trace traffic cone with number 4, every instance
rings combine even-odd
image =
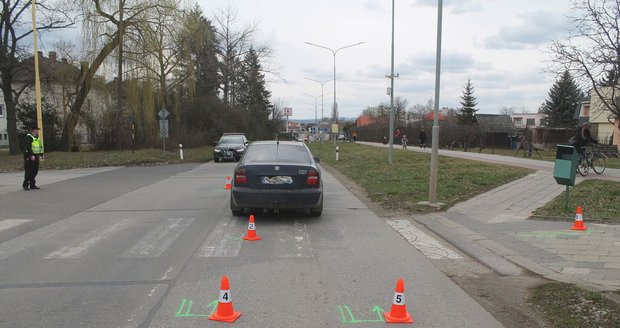
[[[248,227],[246,235],[241,238],[248,241],[254,241],[261,240],[262,238],[256,234],[256,228],[253,215],[251,215],[250,214]]]
[[[225,322],[231,323],[241,316],[241,312],[235,312],[233,306],[232,300],[231,299],[229,283],[228,277],[225,274],[222,278],[217,308],[215,312],[207,318],[210,320]]]
[[[582,208],[581,206],[577,206],[576,213],[575,221],[573,227],[571,227],[571,230],[576,230],[583,231],[587,230],[587,228],[584,223],[583,218]]]
[[[402,278],[398,278],[396,285],[394,297],[390,312],[383,313],[387,323],[413,323],[414,321],[410,314],[407,312],[404,291],[404,282]]]

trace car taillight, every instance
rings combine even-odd
[[[245,169],[239,169],[235,171],[234,180],[235,185],[247,184],[247,178]]]
[[[319,183],[319,179],[318,172],[315,170],[309,170],[308,172],[307,179],[306,181],[307,185],[318,185]]]

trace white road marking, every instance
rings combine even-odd
[[[130,223],[130,219],[125,219],[109,227],[102,227],[92,231],[80,240],[84,240],[76,246],[66,246],[51,253],[46,256],[47,259],[56,258],[78,258],[86,252],[90,248],[101,242],[110,238],[115,233],[128,227]]]
[[[450,249],[444,246],[435,239],[425,233],[416,227],[408,220],[386,220],[387,224],[389,225],[412,245],[422,253],[429,259],[462,259],[462,257]]]
[[[52,238],[58,234],[70,228],[69,224],[63,220],[24,234],[20,236],[0,244],[0,259],[5,259],[37,244]]]
[[[160,256],[180,235],[194,220],[194,218],[169,218],[161,223],[154,229],[146,235],[120,256],[122,257],[131,258],[143,258],[147,257],[151,258]]]
[[[277,231],[278,240],[282,243],[276,250],[276,257],[287,258],[291,257],[304,258],[314,257],[310,242],[306,224],[301,222],[298,220],[289,221],[289,224],[282,229]],[[292,230],[287,228],[292,225]]]
[[[240,251],[243,240],[240,238],[243,236],[243,232],[246,226],[236,224],[237,220],[234,216],[230,218],[222,221],[211,233],[207,238],[201,247],[201,251],[198,256],[201,257],[237,257]]]
[[[29,219],[8,219],[0,221],[0,232],[4,231],[23,224],[33,221]]]

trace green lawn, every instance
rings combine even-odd
[[[333,142],[318,142],[308,145],[315,156],[319,156],[323,162],[337,169],[366,189],[371,199],[379,203],[387,210],[400,210],[410,212],[428,212],[432,210],[416,203],[429,200],[430,154],[405,151],[398,149],[394,149],[394,163],[390,166],[388,162],[388,149],[343,142],[338,144],[340,148],[340,161],[336,162]],[[439,163],[437,195],[437,201],[445,204],[442,208],[447,208],[457,203],[533,172],[533,170],[512,167],[508,170],[505,166],[440,156]]]
[[[620,223],[620,182],[601,180],[585,180],[570,190],[569,195],[569,204],[567,209],[565,209],[565,199],[563,194],[552,201],[545,206],[535,211],[533,215],[564,219],[568,221],[574,220],[576,206],[583,206],[584,218],[587,220],[615,223]]]
[[[41,164],[41,169],[62,169],[92,167],[115,166],[140,165],[150,165],[163,163],[206,162],[212,160],[212,146],[207,146],[198,148],[184,149],[184,161],[180,160],[178,151],[166,151],[166,157],[164,158],[162,149],[141,149],[134,152],[130,150],[124,151],[93,151],[71,152],[51,152],[45,154],[46,159]],[[6,172],[23,170],[23,155],[8,155],[8,149],[0,149],[0,172]]]
[[[544,313],[554,327],[563,328],[594,328],[603,327],[616,328],[620,327],[620,305],[605,297],[602,293],[589,291],[570,284],[560,283],[549,283],[537,287],[533,289],[530,301]]]
[[[487,154],[493,154],[503,156],[515,157],[524,158],[524,154],[523,150],[519,150],[517,154],[517,150],[505,149],[495,149],[485,148],[479,153]],[[555,161],[556,151],[555,149],[553,150],[538,150],[538,152],[533,152],[531,157],[527,157],[527,153],[525,158],[548,161]],[[606,161],[607,167],[611,168],[620,169],[620,159],[614,157],[612,158],[607,158]],[[479,148],[472,148],[471,151],[477,153],[479,152]],[[462,151],[462,149],[455,149],[458,151]]]

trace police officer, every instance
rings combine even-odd
[[[39,127],[32,127],[30,133],[25,137],[24,148],[24,164],[25,174],[24,181],[22,185],[24,190],[35,189],[41,189],[36,185],[36,181],[35,179],[38,173],[40,160],[44,159],[42,142],[39,138]]]

